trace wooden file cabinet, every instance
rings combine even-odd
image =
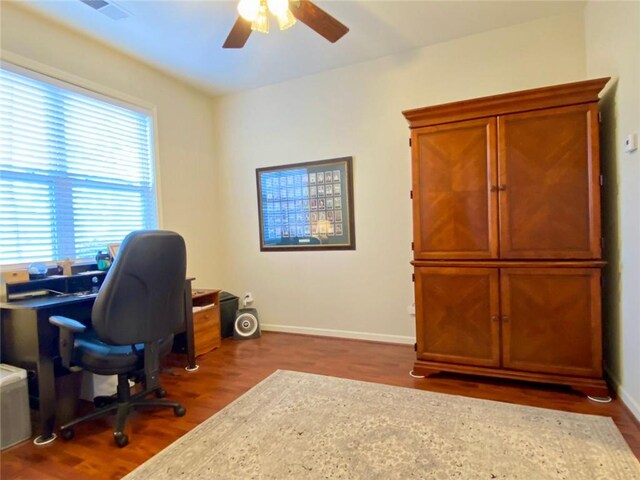
[[[197,289],[192,292],[193,309],[194,307],[193,316],[195,351],[196,356],[204,354],[216,348],[220,347],[221,343],[220,324],[220,311],[219,298],[220,290],[210,289]]]

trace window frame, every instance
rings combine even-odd
[[[152,137],[150,144],[155,186],[154,190],[157,224],[159,229],[163,229],[163,221],[161,195],[160,159],[158,133],[157,106],[151,103],[100,84],[9,52],[0,50],[0,67],[11,72],[76,93],[90,97],[113,105],[149,116],[151,124],[151,133]],[[23,262],[8,264],[0,264],[1,270],[24,269],[33,262]],[[73,258],[74,264],[84,264],[95,263],[95,258]],[[56,266],[60,261],[51,259],[43,262],[48,266]]]

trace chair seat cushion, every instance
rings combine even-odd
[[[73,363],[93,373],[105,375],[112,375],[130,372],[144,368],[144,343],[136,344],[134,349],[132,345],[119,346],[105,343],[98,338],[94,330],[90,329],[83,333],[75,336]],[[160,358],[166,355],[171,351],[173,340],[173,334],[159,341]]]

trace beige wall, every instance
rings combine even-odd
[[[213,286],[222,284],[223,275],[220,269],[220,248],[217,242],[219,228],[217,215],[218,203],[214,186],[216,175],[213,139],[213,113],[210,97],[189,86],[105,45],[24,9],[13,2],[2,2],[0,46],[5,59],[61,76],[63,80],[79,80],[82,86],[94,86],[108,94],[121,94],[155,106],[157,111],[158,153],[160,182],[161,224],[163,228],[176,230],[184,235],[188,246],[189,274],[197,277],[196,285]]]
[[[614,80],[610,82],[603,102],[602,149],[601,153],[605,179],[603,224],[605,228],[607,257],[610,262],[605,282],[605,331],[609,348],[606,354],[607,369],[617,384],[619,395],[640,420],[640,289],[640,215],[638,211],[640,204],[640,152],[624,153],[624,139],[631,132],[640,133],[640,2],[589,2],[585,15],[586,58],[587,75],[591,77],[613,76]]]
[[[584,28],[582,17],[558,17],[493,31],[223,98],[217,100],[218,123],[216,144],[221,170],[219,188],[221,196],[223,247],[228,268],[225,287],[237,294],[252,291],[263,322],[272,329],[407,342],[414,343],[414,322],[406,308],[413,300],[410,260],[411,225],[409,128],[400,112],[405,109],[585,79]],[[341,157],[354,156],[356,251],[321,252],[259,252],[255,171],[259,167]]]

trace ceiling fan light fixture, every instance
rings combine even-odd
[[[288,0],[266,0],[268,7],[269,11],[277,17],[282,18],[286,17],[286,13],[289,8],[289,4]]]
[[[268,33],[269,29],[269,20],[268,16],[271,12],[276,16],[281,30],[291,27],[298,20],[330,42],[334,43],[343,37],[350,29],[319,7],[311,0],[239,0],[238,9],[239,14],[223,45],[224,49],[238,49],[244,47],[252,31]]]
[[[284,16],[277,16],[277,20],[279,25],[280,30],[285,30],[291,27],[296,23],[296,19],[293,15],[291,11],[287,8],[286,12],[285,12]]]
[[[246,20],[252,22],[256,20],[259,14],[260,10],[261,4],[260,0],[240,0],[237,9],[240,16]]]
[[[259,7],[259,10],[256,18],[252,21],[251,28],[252,31],[256,31],[262,33],[269,33],[269,21],[267,13],[267,5],[265,0],[261,0]]]

